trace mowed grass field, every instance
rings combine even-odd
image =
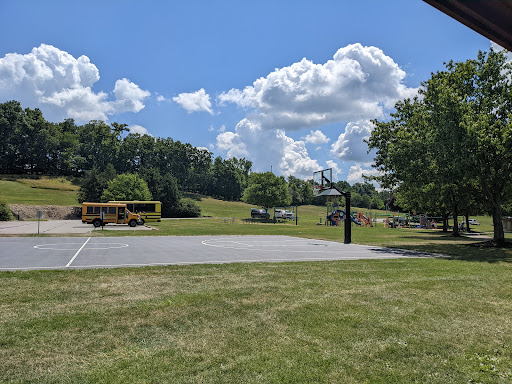
[[[52,178],[26,179],[18,178],[18,181],[6,180],[0,179],[0,200],[9,204],[46,205],[69,206],[78,206],[77,194],[78,188],[66,179],[62,178]]]
[[[54,271],[0,272],[0,382],[11,383],[441,383],[511,383],[512,377],[512,250],[473,247],[474,239],[452,237],[439,231],[408,229],[389,229],[379,224],[374,228],[353,226],[352,242],[444,253],[451,256],[430,259],[206,265]],[[207,219],[163,220],[150,235],[287,235],[343,242],[343,227],[328,227],[316,224],[325,214],[325,207],[299,207],[299,223],[249,224],[240,219],[250,216],[250,205],[194,196]],[[485,235],[492,231],[489,217],[476,217],[483,225],[473,228]],[[125,231],[96,231],[96,236],[123,236]]]
[[[512,264],[505,262],[478,262],[436,259],[178,266],[148,268],[0,273],[0,379],[5,383],[442,383],[510,383],[512,379]]]

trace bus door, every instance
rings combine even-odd
[[[120,224],[124,224],[125,222],[125,208],[123,207],[118,207],[118,216],[117,223]]]

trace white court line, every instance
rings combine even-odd
[[[66,266],[67,267],[69,267],[71,264],[76,258],[81,251],[89,241],[91,238],[90,236],[86,241],[75,254],[71,260],[70,260]]]

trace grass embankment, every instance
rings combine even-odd
[[[77,195],[78,186],[74,185],[68,180],[64,178],[57,178],[45,177],[29,179],[17,177],[11,175],[7,176],[4,175],[0,181],[0,200],[10,204],[45,205],[70,206],[78,206]]]
[[[129,269],[0,273],[0,376],[5,383],[138,383],[157,382],[180,383],[313,383],[327,382],[350,383],[507,383],[512,381],[512,292],[512,264],[430,259],[400,260],[158,267]]]

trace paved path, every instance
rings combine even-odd
[[[177,236],[146,237],[92,237],[86,238],[52,237],[36,238],[8,237],[0,238],[0,270],[60,269],[77,268],[101,268],[131,266],[232,263],[237,262],[274,262],[297,261],[339,260],[382,259],[416,257],[432,257],[432,254],[377,247],[340,243],[283,236],[195,236],[191,237]]]
[[[100,228],[94,228],[93,225],[88,224],[84,224],[79,220],[49,220],[45,221],[14,221],[0,222],[0,235],[5,234],[20,234],[24,235],[29,234],[85,234],[90,233],[94,230],[103,230]],[[151,230],[151,228],[146,226],[139,226],[132,228],[125,224],[107,224],[104,229],[113,230]]]

